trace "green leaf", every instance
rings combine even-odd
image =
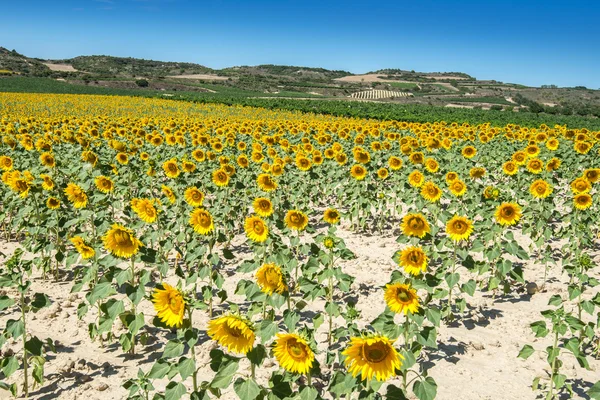
[[[543,337],[547,336],[548,332],[549,332],[546,325],[545,321],[537,321],[533,323],[530,326],[536,337]]]
[[[86,294],[86,298],[91,305],[94,305],[97,301],[108,297],[109,296],[117,293],[115,289],[112,287],[111,282],[102,282],[97,284],[87,296]]]
[[[258,366],[260,366],[267,355],[266,350],[266,349],[263,345],[259,344],[250,351],[247,354],[248,359],[254,364]]]
[[[558,307],[559,306],[562,304],[562,299],[560,295],[553,295],[550,299],[548,304],[554,306]]]
[[[299,394],[301,400],[314,400],[318,397],[318,393],[316,389],[314,387],[310,386],[307,386],[303,387]]]
[[[171,381],[167,386],[165,392],[165,400],[178,400],[184,395],[188,392],[186,388],[182,383],[176,382]]]
[[[27,340],[25,344],[25,349],[31,354],[37,356],[42,356],[43,342],[36,337],[34,336]]]
[[[169,341],[166,345],[163,353],[163,357],[166,358],[171,358],[178,357],[182,355],[184,351],[184,344],[180,342],[176,341]]]
[[[7,296],[0,296],[0,311],[1,311],[15,304],[15,301]]]
[[[259,335],[261,339],[261,343],[264,345],[270,338],[274,336],[277,331],[277,326],[273,321],[266,319],[268,320],[263,320],[259,326],[258,331],[258,335]]]
[[[518,357],[525,359],[529,358],[535,351],[533,347],[529,345],[525,345],[521,350],[518,355]]]
[[[432,377],[428,377],[424,380],[417,380],[413,386],[413,391],[417,397],[421,400],[432,400],[436,397],[437,391],[437,385],[435,381]]]
[[[162,359],[158,359],[153,365],[151,369],[148,374],[148,378],[151,379],[161,379],[165,377],[168,372],[170,368],[170,367],[169,363]]]
[[[231,381],[239,366],[239,363],[236,361],[231,361],[220,368],[210,384],[211,388],[221,389],[225,389],[230,385]]]
[[[34,296],[34,300],[31,304],[31,305],[34,309],[36,311],[42,308],[46,307],[50,305],[50,301],[46,294],[40,293],[35,293]]]
[[[194,373],[196,366],[195,361],[192,359],[184,357],[182,357],[179,362],[177,366],[177,368],[181,376],[182,380],[186,379]]]
[[[574,330],[580,330],[584,328],[585,324],[579,319],[573,316],[569,315],[568,314],[565,318],[565,322]]]
[[[19,367],[19,362],[15,356],[11,356],[4,359],[1,364],[2,366],[2,371],[7,378],[11,376]]]
[[[292,332],[295,331],[297,323],[300,321],[300,317],[296,312],[288,310],[284,310],[284,323],[288,329],[288,331]]]
[[[245,380],[239,377],[234,384],[234,389],[236,393],[241,400],[253,400],[261,393],[261,389],[255,381],[251,378]]]
[[[586,393],[590,398],[596,400],[600,400],[600,381],[599,381],[595,383]]]
[[[45,360],[44,358],[40,356],[35,356],[37,357],[32,357],[31,356],[30,361],[33,367],[32,375],[35,381],[39,384],[43,384],[44,379],[43,374],[44,376],[44,368]]]
[[[470,280],[461,286],[461,288],[462,292],[467,293],[469,296],[473,296],[475,292],[476,288],[476,281],[472,279]]]

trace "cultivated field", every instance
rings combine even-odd
[[[104,96],[0,93],[1,240],[0,245],[0,385],[3,395],[73,399],[264,399],[370,398],[471,399],[599,398],[600,315],[597,184],[600,179],[599,132],[558,125],[533,127],[382,121],[248,107],[190,103],[165,99]]]

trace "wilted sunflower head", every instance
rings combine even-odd
[[[463,216],[455,216],[449,220],[446,225],[446,232],[451,239],[455,241],[467,240],[473,231],[473,226],[472,221]]]
[[[425,217],[421,214],[408,214],[403,217],[401,229],[404,234],[408,236],[412,236],[422,238],[430,232],[430,227]]]
[[[73,183],[69,183],[64,191],[67,196],[67,199],[72,203],[75,208],[82,208],[86,206],[88,199],[86,193],[82,189],[82,188],[77,185]]]
[[[209,320],[207,333],[211,338],[215,340],[229,351],[239,354],[247,354],[253,347],[255,340],[255,334],[251,322],[237,315],[224,315],[210,321]]]
[[[125,258],[130,258],[135,255],[143,244],[135,236],[132,230],[125,227],[119,224],[113,224],[111,229],[103,236],[104,246],[109,252],[118,257]]]
[[[519,205],[515,203],[503,203],[497,207],[495,214],[495,218],[498,223],[503,226],[513,225],[517,223],[521,216],[521,209]]]
[[[283,369],[289,372],[299,374],[306,374],[312,367],[315,358],[314,353],[305,339],[298,335],[293,333],[279,333],[276,340],[275,340],[273,352],[278,362]]]
[[[419,299],[415,289],[411,288],[411,285],[397,283],[395,284],[388,284],[385,289],[384,298],[391,311],[395,313],[414,313],[418,312],[419,306]]]
[[[344,363],[353,377],[361,374],[361,380],[371,381],[374,377],[380,382],[385,381],[394,375],[396,370],[401,368],[402,364],[402,357],[393,346],[393,342],[385,336],[381,335],[374,335],[365,337],[351,337],[349,346],[341,353],[346,356]]]
[[[160,320],[168,326],[178,328],[182,326],[186,307],[186,303],[183,295],[178,289],[173,287],[166,283],[162,283],[162,289],[158,287],[155,288],[152,297],[152,302],[154,303],[154,307]]]

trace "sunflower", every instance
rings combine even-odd
[[[518,173],[518,164],[513,161],[508,161],[504,163],[502,167],[503,173],[510,176],[514,175]]]
[[[551,185],[544,180],[540,179],[533,182],[530,187],[529,190],[532,196],[536,198],[543,199],[547,198],[551,194],[553,190]]]
[[[239,354],[247,354],[253,347],[255,340],[255,334],[250,322],[238,316],[232,315],[225,315],[209,321],[207,333],[210,337],[224,347],[229,351]]]
[[[527,170],[532,173],[534,174],[538,174],[542,172],[544,168],[544,164],[540,159],[536,158],[533,158],[528,161],[527,166]]]
[[[80,254],[83,259],[88,259],[94,257],[95,253],[95,250],[84,242],[84,241],[81,237],[77,236],[74,237],[70,239],[76,249]]]
[[[579,177],[574,180],[570,185],[571,189],[574,194],[587,193],[591,190],[591,184],[588,180],[583,177]]]
[[[257,184],[259,188],[263,191],[268,192],[275,190],[277,187],[277,182],[273,180],[271,176],[265,173],[263,174],[258,175],[257,180]]]
[[[140,219],[147,223],[152,223],[156,221],[158,214],[157,210],[154,205],[153,201],[146,199],[133,199],[131,203],[133,211],[137,214]]]
[[[495,214],[495,218],[498,223],[503,226],[513,225],[517,223],[521,216],[521,209],[519,205],[515,203],[503,203],[497,207]]]
[[[215,171],[214,171],[212,175],[212,180],[215,185],[221,187],[227,186],[230,180],[229,176],[224,169],[219,169]]]
[[[442,195],[442,191],[435,183],[428,181],[422,185],[421,190],[421,196],[428,201],[434,203],[440,199]]]
[[[352,177],[356,179],[357,180],[361,180],[365,178],[367,173],[367,171],[365,167],[359,164],[354,164],[351,168],[350,172]]]
[[[396,369],[400,369],[402,364],[402,357],[393,346],[393,342],[385,336],[381,335],[375,335],[367,337],[352,337],[350,340],[350,346],[341,353],[346,356],[344,363],[354,378],[360,374],[362,380],[371,381],[374,377],[379,381],[385,381],[394,375]]]
[[[269,231],[268,227],[265,223],[260,217],[255,216],[251,216],[246,218],[245,222],[244,227],[247,237],[251,240],[255,242],[261,243],[266,241],[268,237]]]
[[[153,304],[159,318],[164,323],[169,327],[174,327],[178,328],[182,326],[186,307],[186,303],[183,294],[177,289],[165,283],[162,283],[162,289],[156,287],[153,292],[152,299]]]
[[[486,169],[482,167],[473,167],[472,169],[471,167],[469,174],[471,178],[476,179],[482,178],[486,173]]]
[[[124,152],[120,152],[116,155],[116,159],[120,164],[124,165],[128,164],[128,159],[129,161],[127,154],[123,153]]]
[[[579,193],[581,194],[576,194],[573,199],[574,205],[577,209],[582,210],[584,210],[592,206],[592,197],[590,194],[586,193]]]
[[[143,245],[135,236],[132,230],[118,224],[113,224],[111,229],[103,236],[104,247],[117,257],[125,258],[129,258],[135,255]]]
[[[189,223],[193,227],[194,231],[202,235],[206,235],[212,232],[214,229],[213,219],[211,214],[205,209],[198,208],[193,211],[190,215]]]
[[[60,200],[54,197],[49,197],[46,202],[47,209],[48,208],[54,210],[58,209],[60,206]]]
[[[198,207],[202,206],[203,202],[205,196],[204,195],[198,188],[194,186],[195,187],[190,187],[185,190],[184,194],[184,198],[187,203],[193,207]]]
[[[11,188],[19,194],[21,198],[26,198],[29,193],[31,186],[27,180],[21,178],[17,178],[12,180],[12,183]]]
[[[498,189],[493,186],[486,186],[483,192],[483,195],[485,199],[489,200],[498,198],[500,193]]]
[[[404,268],[405,272],[412,275],[417,276],[426,271],[427,267],[428,258],[425,253],[420,247],[411,246],[406,248],[400,252],[399,261],[400,266]]]
[[[175,203],[176,199],[176,197],[172,189],[169,187],[165,185],[162,185],[161,189],[162,193],[166,196],[171,204]]]
[[[537,156],[540,152],[540,150],[538,146],[534,144],[531,144],[526,147],[525,152],[528,156],[532,158]]]
[[[42,184],[42,188],[47,191],[48,191],[52,190],[55,186],[55,184],[51,177],[50,176],[45,174],[41,174],[40,177],[43,181]]]
[[[389,175],[389,171],[385,168],[381,168],[377,170],[377,175],[380,180],[385,180]]]
[[[96,177],[95,176],[94,183],[98,190],[104,193],[108,193],[112,192],[114,188],[114,184],[112,180],[106,176],[100,175]]]
[[[424,162],[424,154],[421,152],[414,152],[410,154],[409,159],[412,164],[423,164]]]
[[[291,373],[304,374],[308,373],[312,367],[314,362],[315,356],[305,339],[298,335],[293,333],[279,333],[275,341],[274,346],[273,353],[282,368]]]
[[[311,169],[312,163],[308,158],[301,156],[296,159],[296,165],[300,171],[307,171]]]
[[[180,171],[176,161],[175,159],[171,159],[166,161],[165,161],[162,166],[166,176],[169,178],[176,178],[180,175],[181,171]]]
[[[384,298],[390,310],[396,313],[401,313],[405,312],[414,313],[418,312],[419,306],[419,299],[415,289],[411,288],[411,286],[407,284],[398,284],[388,284],[385,289]]]
[[[446,173],[445,177],[447,184],[451,184],[454,181],[460,178],[457,172],[451,171],[447,173]]]
[[[308,223],[308,216],[304,212],[297,210],[289,210],[286,214],[284,221],[286,226],[290,229],[301,231],[305,229]]]
[[[182,162],[182,170],[187,173],[190,173],[195,171],[197,167],[195,166],[197,165],[192,162],[186,160]]]
[[[467,240],[473,231],[473,225],[472,221],[465,217],[461,216],[455,216],[449,220],[446,225],[446,232],[451,239],[455,241]]]
[[[518,151],[513,154],[512,159],[517,165],[523,165],[526,163],[527,159],[527,155],[525,152],[521,151]]]
[[[340,222],[340,214],[338,210],[331,208],[329,208],[324,212],[323,217],[324,221],[332,225],[337,224]]]
[[[600,178],[600,168],[589,168],[591,169],[586,169],[583,174],[583,177],[591,183],[597,183]]]
[[[449,188],[450,191],[454,196],[459,197],[463,196],[466,193],[467,189],[466,183],[459,179],[456,179],[450,183]]]
[[[469,145],[469,146],[464,147],[461,152],[463,156],[464,157],[469,159],[474,157],[477,153],[477,149],[474,147]]]
[[[547,163],[546,168],[546,170],[550,172],[553,171],[558,170],[561,164],[561,160],[558,158],[554,157]]]
[[[274,210],[271,202],[268,198],[260,197],[254,200],[252,204],[255,213],[262,217],[268,217],[273,214]]]
[[[258,270],[255,275],[258,285],[263,292],[271,296],[274,292],[282,294],[288,290],[281,268],[273,263],[269,263],[261,266]]]
[[[593,146],[591,143],[583,141],[579,141],[574,143],[574,149],[577,153],[582,154],[586,154],[590,151]]]
[[[408,183],[412,186],[418,188],[420,188],[423,184],[425,180],[424,176],[420,171],[416,170],[414,170],[409,174],[408,179]]]
[[[67,196],[67,199],[72,203],[75,208],[81,208],[86,207],[88,199],[86,194],[81,187],[73,183],[69,183],[64,191]]]
[[[55,167],[56,164],[54,156],[50,153],[49,152],[45,152],[40,155],[39,159],[41,164],[44,166],[51,168]]]
[[[404,234],[408,236],[412,236],[422,238],[427,234],[430,233],[430,227],[425,217],[421,214],[408,214],[403,217],[401,229]]]
[[[395,170],[399,170],[402,166],[403,163],[401,158],[395,156],[391,156],[388,161],[388,166],[389,164],[390,169]]]
[[[13,166],[13,161],[11,157],[7,156],[0,156],[0,168],[5,171],[9,171],[12,170]]]
[[[546,143],[546,147],[550,150],[553,151],[558,149],[559,145],[559,143],[558,139],[554,138],[550,138]]]

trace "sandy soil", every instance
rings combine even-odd
[[[44,63],[50,70],[55,71],[72,72],[76,72],[79,71],[75,69],[72,65],[68,64],[62,64]]]
[[[227,77],[214,75],[206,74],[186,74],[182,75],[167,76],[167,78],[192,79],[207,80],[225,80],[230,79]]]
[[[438,400],[519,399],[534,399],[535,395],[530,388],[531,382],[536,376],[547,377],[549,371],[544,357],[535,354],[526,361],[517,358],[518,351],[526,344],[532,344],[538,349],[550,345],[549,338],[536,339],[529,328],[529,324],[542,318],[539,312],[547,308],[548,299],[555,294],[566,295],[568,278],[558,267],[550,271],[547,291],[530,296],[522,291],[492,299],[491,294],[478,291],[467,301],[474,309],[453,326],[441,326],[438,337],[439,349],[429,354],[430,375],[434,377],[438,385]],[[145,313],[151,339],[148,347],[140,348],[137,356],[124,355],[118,343],[105,343],[104,347],[88,338],[87,324],[97,318],[93,309],[80,321],[77,317],[77,305],[84,300],[85,292],[70,294],[72,283],[68,281],[50,282],[35,276],[32,291],[46,293],[52,301],[52,305],[36,314],[31,314],[27,324],[32,333],[43,340],[49,337],[58,341],[57,352],[52,353],[46,366],[46,384],[31,395],[33,399],[67,399],[108,400],[125,398],[126,390],[120,386],[126,380],[135,376],[139,367],[147,372],[164,347],[166,332],[151,327],[151,319],[155,315],[151,302],[143,300],[137,310]],[[357,308],[361,313],[359,325],[363,326],[380,314],[385,308],[381,287],[388,282],[390,274],[397,268],[391,257],[399,247],[395,240],[398,230],[389,236],[358,234],[343,228],[338,232],[358,258],[340,263],[345,272],[357,277],[351,289],[360,294]],[[564,356],[564,371],[568,376],[592,383],[599,379],[600,361],[588,357],[593,371],[580,369],[573,357]],[[235,273],[236,266],[243,260],[239,258],[225,263],[227,280],[224,287],[231,301],[242,301],[241,297],[234,295],[236,284],[241,279],[252,279],[252,274]],[[543,276],[543,266],[530,259],[524,267],[526,281],[540,283]],[[205,336],[197,348],[197,363],[202,364],[209,360],[209,353],[216,345]],[[278,367],[269,359],[257,375],[258,384],[266,385],[271,372]],[[205,312],[196,311],[194,315],[195,326],[205,330],[208,318]],[[323,301],[313,301],[302,313],[324,310]],[[0,253],[9,254],[19,245],[0,241]],[[326,339],[324,323],[317,335],[320,350],[324,350]],[[204,367],[199,374],[200,380],[210,380],[214,374],[209,367]],[[233,248],[245,247],[243,235],[233,241]],[[529,245],[529,239],[515,232],[515,236],[524,247]],[[118,321],[112,329],[117,338],[123,328]],[[0,313],[0,325],[15,315]],[[166,381],[154,381],[155,388],[165,389]],[[224,393],[223,399],[235,399],[232,389]],[[248,369],[243,363],[239,369],[242,374],[249,375]],[[461,281],[469,279],[469,274],[463,268]],[[17,347],[18,343],[10,342],[2,349]],[[345,322],[340,318],[335,323],[340,326]],[[176,279],[171,276],[166,280],[175,283]],[[19,372],[12,376],[21,379]],[[323,352],[317,356],[324,358]]]

